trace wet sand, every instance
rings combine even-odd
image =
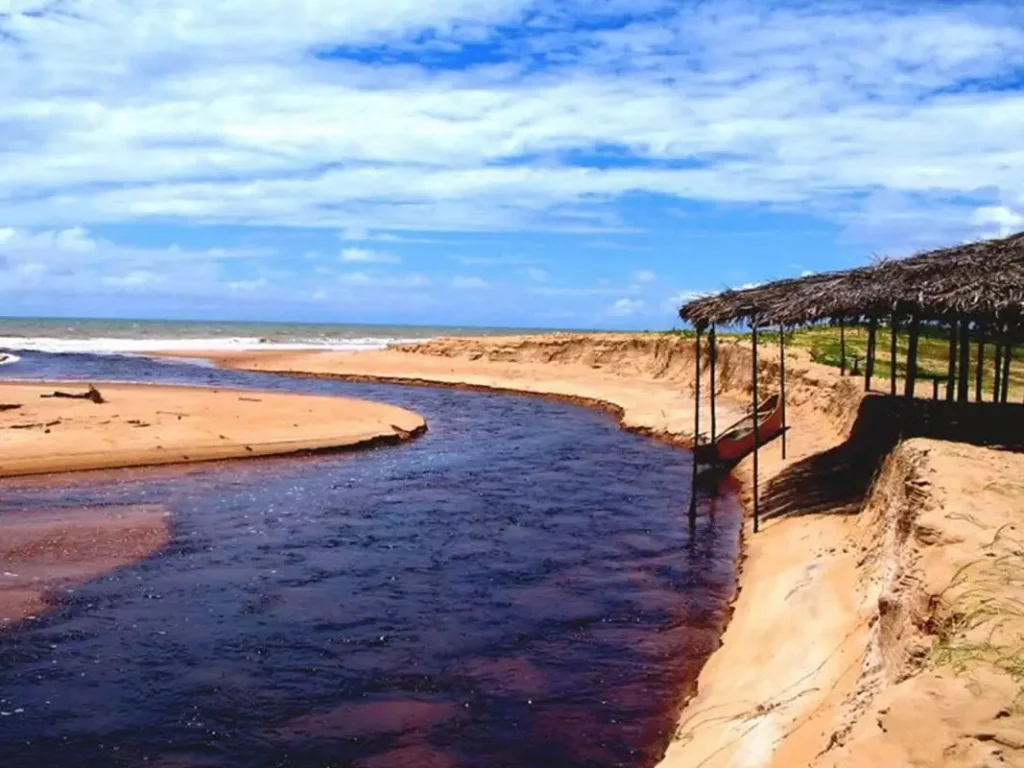
[[[815,498],[816,484],[831,482],[801,469],[848,442],[863,398],[862,381],[815,364],[798,352],[787,355],[789,432],[786,461],[777,441],[761,452],[761,488],[764,495],[796,475],[791,500],[754,535],[747,521],[738,597],[721,645],[700,674],[697,694],[684,710],[678,732],[661,764],[666,767],[920,764],[926,766],[983,764],[986,759],[1024,766],[1024,724],[1012,702],[1021,692],[1019,652],[994,653],[978,666],[959,663],[969,652],[949,653],[956,661],[939,665],[942,648],[971,643],[955,639],[957,611],[950,601],[965,587],[958,580],[963,564],[992,558],[991,547],[1020,508],[1022,491],[1006,479],[1024,477],[1024,456],[940,441],[912,441],[897,448],[881,478],[861,498],[826,504]],[[620,410],[623,426],[686,444],[691,439],[694,380],[692,341],[657,336],[566,334],[562,336],[443,340],[366,353],[271,352],[208,356],[222,367],[495,388],[595,401]],[[728,424],[749,397],[750,354],[740,343],[724,343],[719,354],[719,425]],[[928,474],[929,494],[909,493],[923,481],[909,470],[901,455],[926,453],[917,470]],[[762,386],[770,388],[779,366],[769,350],[761,359]],[[1003,601],[1021,585],[1011,577],[988,587]],[[956,522],[967,507],[978,531],[966,541]],[[747,459],[734,472],[750,500],[751,461]],[[997,626],[1015,626],[1013,616],[996,616]],[[932,718],[910,727],[918,711],[927,711]],[[935,549],[954,541],[955,550]]]
[[[168,539],[168,514],[158,505],[135,506],[9,512],[0,513],[0,631],[17,621],[34,618],[67,591],[103,573],[141,559],[164,546]]]
[[[414,413],[388,405],[348,399],[148,385],[107,384],[98,386],[105,401],[99,404],[86,400],[41,397],[57,390],[74,393],[85,392],[86,385],[63,382],[58,384],[24,383],[0,383],[0,403],[21,407],[0,412],[0,477],[205,461],[356,447],[406,439],[425,430],[425,421]]]
[[[349,399],[144,385],[100,384],[103,401],[40,397],[55,392],[84,393],[88,385],[63,382],[54,384],[0,383],[0,404],[17,407],[0,409],[0,478],[63,472],[172,464],[358,447],[408,439],[426,429],[424,420],[412,412],[392,406]],[[113,569],[141,559],[163,546],[168,539],[167,517],[160,508],[144,507],[0,512],[0,628],[41,612],[58,593]]]

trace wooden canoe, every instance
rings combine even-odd
[[[713,443],[709,442],[696,445],[693,451],[695,459],[700,464],[734,464],[754,450],[754,414],[748,414],[745,418],[724,430]],[[773,395],[761,403],[757,409],[758,425],[757,437],[759,445],[767,442],[777,436],[783,428],[781,403],[778,395]]]

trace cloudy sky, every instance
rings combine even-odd
[[[873,254],[901,255],[924,247],[1024,230],[1024,6],[1015,0],[961,3],[944,0],[387,0],[0,0],[0,314],[436,323],[565,327],[670,327],[679,298],[698,292],[862,263]]]

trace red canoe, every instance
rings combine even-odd
[[[714,443],[704,443],[696,445],[693,451],[696,462],[703,464],[734,464],[754,450],[754,415],[750,414],[721,433]],[[783,428],[781,403],[778,395],[773,395],[761,403],[757,411],[758,419],[757,444],[762,445],[778,435]]]

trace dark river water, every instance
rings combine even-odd
[[[70,591],[48,614],[0,634],[0,764],[3,768],[85,766],[357,766],[369,768],[648,766],[661,757],[685,694],[717,641],[734,587],[740,514],[731,495],[702,499],[696,527],[688,526],[689,454],[625,432],[604,413],[541,399],[451,390],[278,377],[127,358],[25,353],[21,362],[0,369],[2,377],[154,381],[353,396],[394,403],[425,415],[431,431],[416,442],[363,453],[222,463],[188,468],[97,473],[0,482],[0,513],[88,505],[161,504],[172,513],[172,541],[164,551]]]

